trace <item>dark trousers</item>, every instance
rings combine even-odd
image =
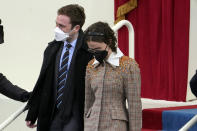
[[[66,123],[62,120],[60,118],[58,113],[56,113],[53,120],[51,125],[50,127],[50,131],[78,131],[80,130],[78,118],[76,116],[72,116],[70,120],[65,124]]]

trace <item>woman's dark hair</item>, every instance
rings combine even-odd
[[[85,34],[85,40],[86,42],[90,41],[99,42],[103,42],[109,46],[113,52],[117,52],[117,40],[114,32],[107,23],[101,22],[97,22],[93,24],[86,29]]]

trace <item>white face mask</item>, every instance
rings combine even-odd
[[[66,41],[69,36],[69,33],[65,33],[58,27],[57,26],[54,30],[55,34],[55,40],[58,41]]]

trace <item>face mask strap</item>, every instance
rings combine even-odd
[[[106,46],[105,51],[108,51],[106,50],[108,46],[107,47],[107,43]]]

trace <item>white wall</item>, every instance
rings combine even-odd
[[[188,85],[187,96],[187,100],[194,99],[194,98],[196,99],[193,94],[192,94],[190,89],[189,82],[194,74],[196,73],[197,67],[197,23],[196,25],[197,21],[197,0],[190,0],[190,37],[189,54],[189,62],[188,79]]]
[[[75,3],[82,5],[85,9],[87,19],[83,29],[84,29],[91,24],[98,21],[103,21],[108,22],[112,27],[114,18],[113,16],[114,8],[114,4],[113,0],[0,0],[0,17],[4,26],[5,38],[5,43],[2,45],[0,45],[0,71],[5,75],[15,84],[30,91],[32,90],[35,83],[38,77],[42,61],[43,56],[43,52],[49,41],[53,40],[55,24],[56,14],[57,10],[61,7],[68,4]]]

